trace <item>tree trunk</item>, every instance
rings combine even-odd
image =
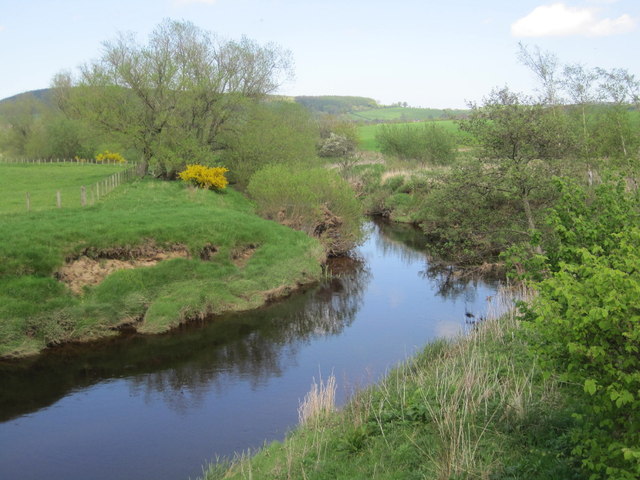
[[[530,203],[526,194],[522,198],[525,213],[530,232],[532,232],[536,230],[535,220],[534,220]],[[534,248],[535,253],[541,255],[544,253],[540,245],[536,245]]]

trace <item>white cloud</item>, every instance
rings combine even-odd
[[[511,34],[518,37],[534,37],[579,35],[588,36],[605,36],[629,32],[636,27],[636,20],[627,14],[623,14],[617,18],[598,18],[598,8],[587,8],[569,7],[562,3],[555,4],[539,6],[526,16],[513,23],[511,27]]]

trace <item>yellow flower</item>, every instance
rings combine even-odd
[[[228,185],[228,181],[224,174],[230,170],[224,167],[208,167],[198,164],[188,165],[186,169],[177,175],[184,181],[187,181],[193,183],[197,186],[207,189],[222,190]]]

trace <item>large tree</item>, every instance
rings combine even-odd
[[[151,162],[160,174],[171,175],[187,160],[200,160],[219,147],[218,135],[241,110],[240,105],[245,102],[254,101],[275,90],[291,69],[289,53],[271,44],[262,46],[246,38],[236,41],[223,41],[188,22],[166,20],[153,31],[145,45],[139,44],[132,35],[121,34],[113,41],[105,42],[102,54],[98,59],[82,66],[77,77],[67,73],[58,74],[54,80],[59,106],[70,116],[84,118],[137,149],[145,162]]]

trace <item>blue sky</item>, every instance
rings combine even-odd
[[[564,62],[607,68],[622,67],[640,77],[640,0],[568,0],[561,2],[538,0],[385,0],[298,0],[0,0],[0,99],[28,90],[48,87],[54,74],[62,70],[75,70],[80,64],[100,56],[103,41],[113,39],[118,32],[135,32],[141,43],[164,18],[189,21],[224,38],[237,39],[244,35],[261,43],[274,42],[292,52],[295,65],[295,78],[281,88],[280,93],[291,95],[357,95],[371,97],[386,104],[404,100],[415,107],[462,108],[467,100],[480,101],[493,87],[507,85],[516,90],[532,93],[535,83],[531,73],[517,61],[518,42],[553,52]]]

